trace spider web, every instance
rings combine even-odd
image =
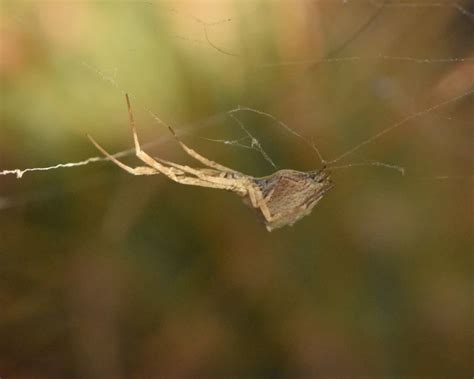
[[[221,44],[214,40],[222,28],[237,23],[249,14],[240,14],[236,17],[229,17],[209,22],[183,9],[161,8],[187,27],[193,24],[201,29],[200,36],[190,37],[176,33],[168,35],[171,40],[180,41],[191,46],[197,46],[233,60],[241,61],[257,70],[264,70],[289,67],[300,68],[307,72],[318,68],[322,65],[329,66],[380,63],[395,63],[419,66],[460,65],[471,66],[474,62],[472,55],[438,57],[378,54],[358,55],[344,54],[345,50],[371,28],[381,14],[392,9],[402,9],[406,11],[423,11],[427,9],[441,9],[451,10],[466,23],[472,26],[474,22],[474,14],[462,2],[416,2],[393,1],[375,2],[368,2],[372,10],[365,19],[349,36],[339,43],[322,58],[306,58],[272,61],[254,60],[241,51],[243,46],[235,47]],[[200,133],[196,134],[199,126],[192,126],[190,134],[204,140],[238,148],[254,150],[274,169],[279,166],[266,150],[265,143],[255,136],[238,115],[245,112],[268,118],[273,124],[312,147],[322,164],[335,164],[396,129],[414,120],[439,110],[448,105],[469,98],[474,94],[472,82],[466,90],[448,98],[442,99],[423,108],[414,111],[350,148],[335,158],[328,160],[324,159],[311,136],[306,136],[268,112],[251,107],[242,106],[214,115],[213,119],[220,119],[224,116],[233,121],[243,134],[232,139],[203,137]],[[44,167],[4,169],[0,172],[1,176],[14,175],[18,178],[29,172],[54,170],[64,168],[80,167],[107,160],[108,159],[100,156],[92,156],[79,161],[60,163]],[[126,90],[116,79],[118,70],[116,66],[111,75],[89,63],[82,61],[82,66],[99,78],[124,94]],[[406,170],[401,166],[377,161],[350,162],[341,166],[332,166],[336,169],[364,165],[379,166],[394,169],[404,174]],[[148,114],[154,122],[163,126],[169,126],[148,106],[144,106],[139,97],[132,94],[140,108]],[[123,157],[133,153],[132,148],[115,153],[114,157]],[[166,137],[143,146],[151,147],[169,139]],[[457,176],[439,175],[433,178],[446,179]],[[343,14],[345,1],[338,11]],[[325,4],[323,0],[315,4]]]
[[[0,364],[5,377],[45,375],[63,377],[206,377],[221,376],[228,364],[243,376],[332,376],[395,375],[463,377],[470,373],[470,347],[464,335],[470,326],[470,261],[472,188],[466,178],[472,177],[474,86],[474,9],[471,1],[347,0],[319,0],[315,1],[257,2],[202,1],[182,3],[142,2],[3,2],[0,71],[2,98],[0,117],[0,211],[4,211],[0,249],[3,271],[1,324],[5,327]],[[171,125],[181,140],[207,158],[247,174],[272,173],[281,168],[312,170],[325,164],[338,172],[330,172],[338,188],[302,224],[269,235],[244,211],[218,191],[191,189],[167,182],[162,175],[152,178],[127,175],[97,152],[84,135],[89,134],[116,157],[136,163],[123,94],[129,94],[144,150],[176,163],[187,158],[167,129]]]

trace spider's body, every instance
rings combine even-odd
[[[140,147],[128,96],[126,96],[136,155],[147,166],[130,167],[115,158],[89,137],[96,147],[113,162],[126,171],[134,175],[148,175],[163,174],[177,183],[212,188],[228,190],[244,198],[245,203],[255,209],[263,220],[268,231],[288,225],[292,225],[297,221],[311,212],[313,208],[328,190],[333,186],[330,180],[328,171],[324,168],[318,171],[303,172],[292,170],[280,170],[266,177],[256,178],[219,164],[204,157],[178,140],[179,143],[186,153],[206,167],[207,168],[194,168],[150,156]],[[175,135],[174,131],[170,128],[171,132]]]
[[[288,225],[292,225],[311,212],[314,207],[327,191],[331,189],[333,185],[329,177],[329,172],[324,168],[318,171],[303,172],[290,169],[280,170],[268,176],[254,179],[255,183],[262,194],[269,212],[272,215],[279,215],[268,219],[264,215],[259,207],[258,212],[262,217],[268,231]],[[246,204],[252,205],[247,199]]]

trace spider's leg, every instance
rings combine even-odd
[[[258,208],[258,204],[255,192],[259,189],[256,189],[250,185],[248,188],[248,194],[251,205],[255,208]]]
[[[151,167],[167,176],[174,181],[179,183],[192,185],[191,181],[195,181],[195,185],[213,188],[226,189],[234,191],[235,184],[235,180],[207,175],[196,169],[183,165],[173,163],[168,166],[164,164],[160,163],[161,159],[157,160],[152,157],[144,151],[141,148],[136,130],[134,119],[128,95],[126,95],[127,104],[129,116],[129,121],[133,136],[136,156]],[[193,174],[197,178],[183,178],[184,173]]]
[[[110,160],[118,166],[127,172],[133,175],[152,175],[159,174],[159,172],[151,167],[145,166],[131,167],[123,163],[117,159],[109,153],[101,146],[89,135],[87,135],[90,140],[99,151]]]
[[[153,158],[155,159],[163,164],[170,166],[182,171],[193,175],[202,180],[213,183],[219,184],[230,187],[235,188],[240,187],[236,183],[239,179],[225,177],[227,172],[215,169],[197,169],[184,165],[179,164],[156,157]],[[238,189],[234,191],[244,195],[244,191]]]
[[[196,160],[200,162],[206,166],[222,171],[229,172],[237,172],[237,171],[217,163],[201,155],[191,148],[189,147],[180,140],[176,134],[176,133],[172,127],[168,126],[169,129],[184,151],[190,156]]]
[[[264,198],[262,193],[258,187],[249,186],[248,193],[252,206],[256,208],[259,208],[267,223],[271,223],[277,221],[283,216],[279,213],[273,215],[267,205],[267,202],[270,198],[274,191],[269,192],[271,193]],[[271,232],[273,228],[267,224],[266,226],[267,230]]]
[[[219,170],[209,169],[205,169],[206,171],[202,169],[197,169],[184,165],[179,164],[155,157],[154,159],[164,164],[189,174],[193,175],[202,180],[214,183],[231,186],[235,183],[235,179],[231,178],[227,178],[223,177],[223,172]]]
[[[212,170],[212,172],[199,170],[171,162],[158,158],[158,161],[171,166],[170,168],[180,170],[184,176],[177,177],[175,181],[179,183],[199,186],[227,190],[235,193],[239,195],[244,196],[247,192],[241,185],[239,179],[227,178],[221,177],[222,171],[207,169],[208,170]],[[195,177],[185,176],[186,173],[195,175]]]
[[[243,195],[243,191],[236,187],[231,185],[221,184],[212,182],[198,178],[186,176],[181,176],[174,179],[169,176],[170,179],[180,184],[203,187],[208,188],[212,188],[225,190],[233,192],[239,195]]]
[[[273,217],[260,190],[254,186],[250,185],[248,188],[248,192],[249,198],[253,207],[255,208],[259,208],[267,221],[270,222],[273,220]]]
[[[182,141],[178,140],[178,141],[180,145],[185,151],[185,152],[193,158],[200,162],[206,166],[222,171],[229,172],[237,172],[237,171],[220,164],[211,160],[206,158],[187,146]]]
[[[185,172],[189,173],[198,177],[212,177],[219,178],[222,173],[222,171],[211,169],[197,169],[184,165],[178,164],[158,157],[154,157],[152,158],[168,166],[183,170]]]
[[[178,181],[178,175],[183,175],[184,172],[172,167],[168,167],[160,163],[145,152],[141,148],[136,130],[133,113],[132,111],[128,94],[126,94],[126,99],[128,110],[129,118],[129,122],[132,132],[134,142],[135,152],[136,156],[145,163],[156,170],[162,173],[174,181]]]

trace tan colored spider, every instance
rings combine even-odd
[[[169,127],[171,132],[185,152],[207,168],[194,168],[161,159],[152,157],[141,149],[137,134],[133,115],[128,95],[126,95],[130,126],[132,130],[136,156],[147,166],[129,167],[111,155],[90,136],[88,136],[94,145],[109,159],[121,168],[133,175],[148,175],[163,174],[177,183],[189,185],[221,189],[233,192],[243,198],[244,203],[256,210],[259,217],[264,223],[268,231],[288,225],[292,225],[303,217],[309,214],[325,193],[333,187],[328,170],[324,167],[320,170],[304,172],[287,169],[279,170],[268,176],[257,178],[232,169],[205,158],[178,139],[173,129]]]

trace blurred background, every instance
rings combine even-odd
[[[379,167],[355,167],[333,171],[335,187],[308,216],[293,226],[268,233],[237,196],[223,191],[178,185],[162,177],[133,177],[107,161],[74,168],[0,176],[0,377],[5,378],[285,377],[363,376],[386,377],[472,377],[473,318],[472,283],[473,204],[472,175],[474,96],[470,95],[412,119],[340,161],[339,165],[375,160],[406,167],[407,176]],[[375,134],[413,114],[474,89],[474,6],[469,0],[452,2],[350,1],[211,1],[169,2],[0,2],[0,79],[1,87],[0,170],[49,166],[100,155],[86,138],[87,132],[112,153],[132,147],[123,92],[129,92],[142,141],[154,143],[147,151],[165,159],[194,165],[153,114],[175,127],[185,142],[208,158],[253,176],[269,175],[276,170],[254,149],[241,128],[226,112],[242,105],[271,114],[317,145],[326,160],[333,159]],[[321,166],[316,155],[305,143],[268,118],[248,112],[236,114],[278,168],[308,170]],[[135,165],[138,161],[130,154],[123,161]]]

